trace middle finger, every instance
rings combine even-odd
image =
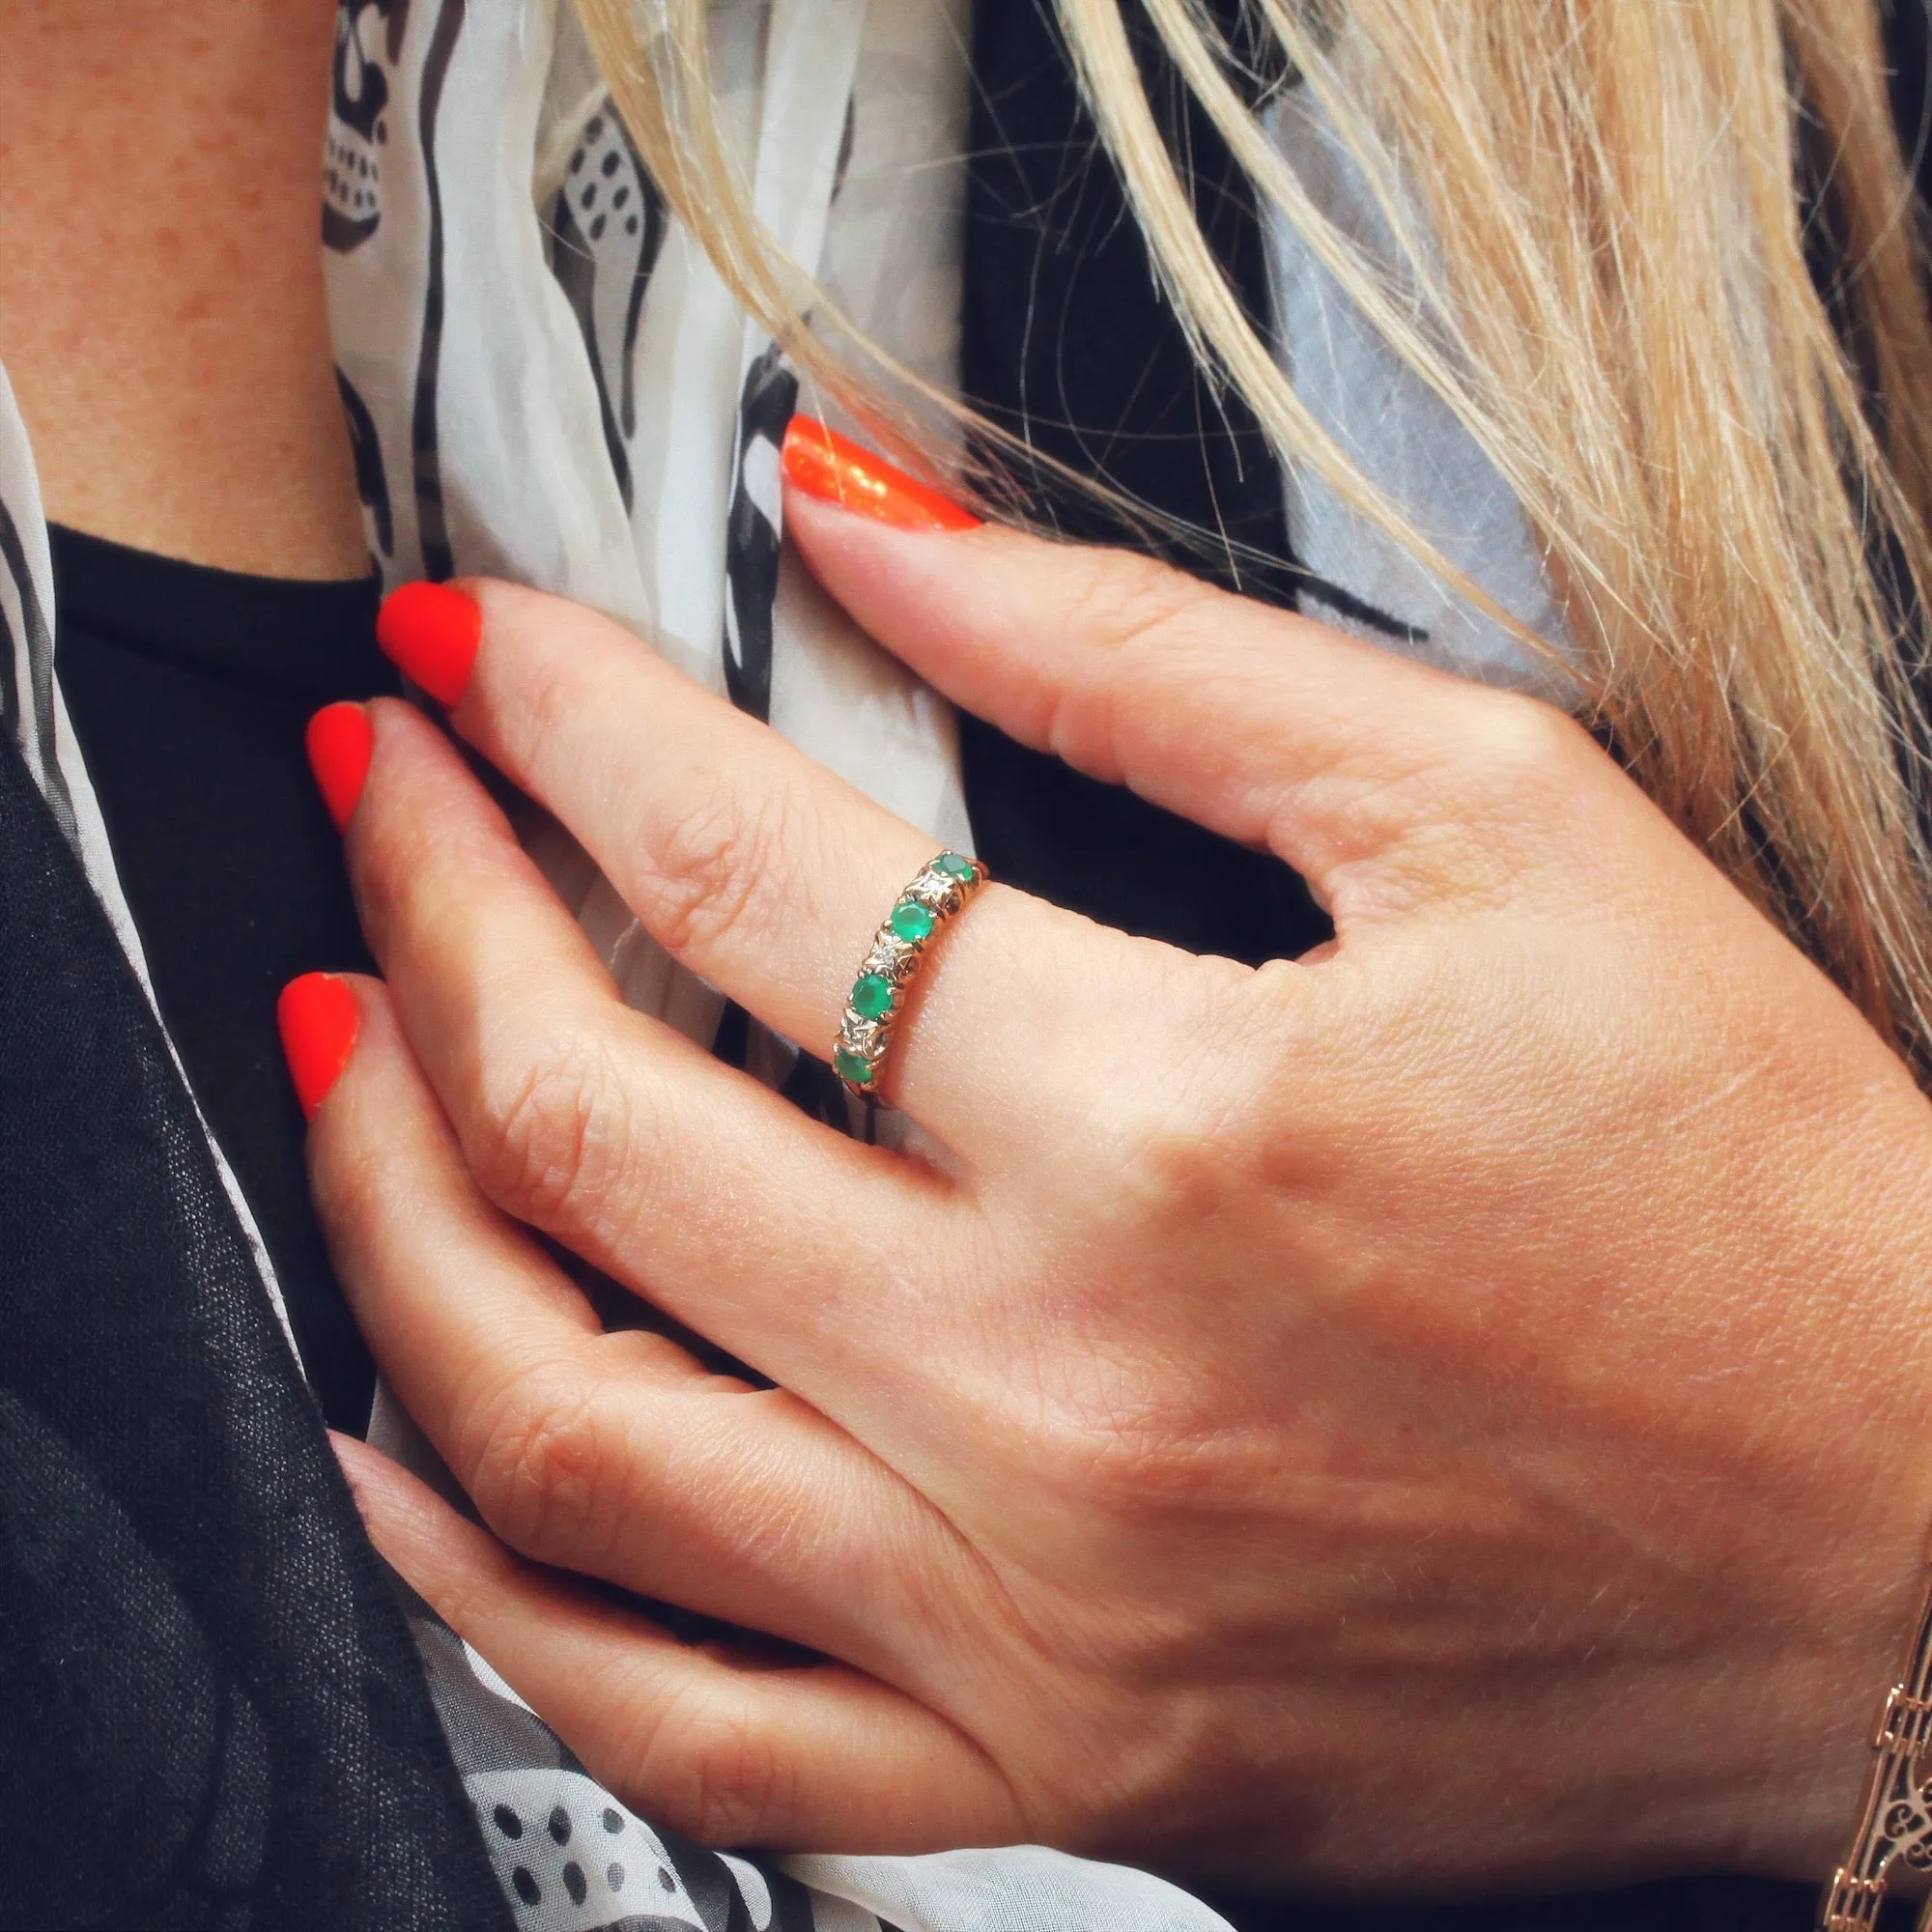
[[[935,1320],[973,1208],[941,1174],[829,1131],[751,1077],[721,1064],[662,1022],[624,1007],[601,963],[445,738],[406,704],[379,701],[370,777],[349,830],[350,867],[364,923],[412,1045],[484,1192],[511,1216],[543,1229],[598,1267],[865,1436],[907,1382],[906,1323]]]

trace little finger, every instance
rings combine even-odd
[[[744,1669],[714,1650],[681,1646],[656,1626],[524,1565],[414,1480],[366,1446],[338,1436],[337,1449],[374,1545],[407,1580],[559,1735],[596,1778],[639,1812],[708,1845],[753,1844],[780,1849],[857,1843],[880,1854],[1024,1841],[1033,1834],[1009,1785],[980,1747],[952,1723],[904,1694],[840,1665]]]

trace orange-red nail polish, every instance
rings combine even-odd
[[[419,582],[400,586],[386,597],[376,620],[379,647],[412,679],[444,706],[453,706],[461,696],[470,675],[480,639],[483,615],[475,600],[450,585]]]
[[[351,1059],[359,1029],[359,1009],[352,990],[345,980],[327,973],[309,973],[290,982],[279,997],[276,1016],[284,1053],[304,1118],[311,1121]]]
[[[939,493],[814,419],[797,414],[789,423],[781,453],[784,479],[805,494],[901,529],[925,532],[961,531],[979,527],[980,521]]]
[[[346,830],[365,783],[373,749],[373,731],[367,713],[359,703],[344,701],[326,706],[311,718],[305,731],[305,749],[319,790],[338,830]]]

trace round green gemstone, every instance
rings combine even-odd
[[[969,881],[976,876],[977,867],[973,861],[949,851],[941,854],[931,862],[932,869],[953,880],[963,882]]]
[[[902,900],[893,908],[889,923],[892,930],[900,939],[910,943],[916,943],[928,937],[935,925],[935,915],[930,909],[915,901]]]
[[[873,1076],[872,1064],[867,1059],[840,1045],[834,1048],[833,1063],[834,1071],[841,1079],[862,1087],[869,1084]]]
[[[881,974],[870,973],[862,976],[855,983],[850,1000],[851,1007],[865,1019],[882,1018],[891,1009],[895,990],[891,980]]]

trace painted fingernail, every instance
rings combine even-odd
[[[338,831],[346,830],[366,781],[373,748],[373,733],[369,717],[361,704],[345,700],[326,706],[311,718],[305,731],[305,749],[320,793]]]
[[[806,494],[900,529],[924,532],[960,531],[980,527],[980,520],[929,487],[815,419],[797,414],[789,423],[781,448],[781,470],[788,483]]]
[[[453,706],[461,696],[472,669],[480,637],[482,613],[475,600],[450,585],[421,582],[402,585],[385,597],[377,619],[377,641],[384,653],[415,683],[445,706]]]
[[[332,974],[311,973],[293,980],[283,989],[277,1004],[277,1027],[295,1089],[305,1118],[310,1122],[352,1058],[359,1028],[359,1009],[350,985]]]

